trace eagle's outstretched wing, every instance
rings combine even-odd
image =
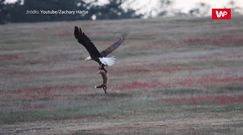
[[[75,26],[74,33],[75,38],[77,39],[79,43],[83,45],[87,50],[89,53],[91,57],[91,58],[96,59],[99,57],[101,57],[101,55],[97,48],[95,46],[87,36],[81,29],[82,28],[78,28],[77,26]]]
[[[102,57],[106,57],[108,55],[121,45],[124,41],[127,35],[128,34],[123,34],[121,38],[117,41],[115,42],[110,46],[104,50],[100,53]]]

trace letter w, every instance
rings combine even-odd
[[[222,11],[216,11],[216,16],[219,18],[223,17],[228,13],[226,13]]]

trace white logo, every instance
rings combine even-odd
[[[216,11],[216,16],[219,18],[223,17],[227,15],[227,11]]]

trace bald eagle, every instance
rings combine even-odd
[[[90,56],[86,57],[85,60],[87,61],[92,60],[96,61],[99,65],[99,67],[100,73],[103,79],[103,84],[99,86],[95,87],[98,88],[103,88],[106,94],[107,85],[106,87],[107,81],[107,71],[105,68],[105,67],[114,65],[115,59],[114,57],[107,57],[107,56],[120,46],[124,41],[125,39],[125,35],[122,36],[119,40],[115,42],[110,46],[104,50],[100,52],[98,50],[92,42],[84,32],[79,27],[75,26],[74,31],[74,35],[78,42],[84,46],[88,52]]]

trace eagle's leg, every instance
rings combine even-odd
[[[108,78],[107,75],[107,71],[103,66],[101,67],[100,67],[99,71],[100,69],[99,73],[101,74],[103,81],[101,85],[95,87],[98,88],[103,88],[103,89],[106,95],[107,91],[106,92],[107,88],[107,82]]]

